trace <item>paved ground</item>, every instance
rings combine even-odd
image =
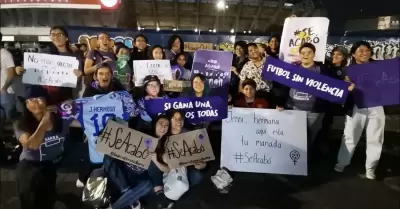
[[[219,194],[210,181],[209,175],[214,174],[219,166],[219,158],[212,163],[207,176],[199,187],[194,188],[177,203],[176,209],[337,209],[400,209],[400,194],[383,183],[382,177],[400,176],[400,157],[398,151],[392,149],[393,145],[400,144],[400,136],[386,134],[385,149],[378,170],[378,181],[372,181],[359,178],[358,174],[364,172],[363,168],[365,159],[365,146],[360,146],[355,155],[352,166],[347,169],[345,173],[339,174],[332,171],[336,152],[324,157],[320,157],[310,166],[308,177],[247,173],[234,173],[234,186],[228,194]],[[86,209],[80,202],[79,189],[75,188],[75,181],[77,177],[76,166],[80,160],[78,156],[81,149],[87,148],[83,145],[75,144],[72,152],[68,159],[59,172],[58,183],[57,187],[60,200],[65,203],[68,209]],[[15,188],[15,173],[13,167],[2,167],[1,172],[1,183],[0,190],[1,196],[0,209],[19,209]],[[216,131],[211,134],[211,138],[214,150],[220,150],[220,132]],[[339,140],[337,135],[331,135],[332,147],[337,149]],[[148,208],[153,208],[150,197]],[[215,153],[217,157],[220,153]]]

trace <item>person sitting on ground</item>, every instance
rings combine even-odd
[[[257,96],[256,91],[256,87],[257,85],[255,81],[250,79],[247,79],[242,82],[242,91],[234,102],[233,106],[235,107],[248,108],[265,108],[263,109],[269,108],[269,104],[264,98]]]
[[[144,96],[140,97],[137,101],[137,108],[135,112],[134,116],[140,115],[140,118],[137,125],[137,130],[140,130],[147,133],[151,131],[151,123],[152,119],[148,114],[145,107],[145,100],[156,99],[168,98],[168,97],[163,90],[163,87],[159,78],[155,75],[147,75],[143,80],[143,82]]]

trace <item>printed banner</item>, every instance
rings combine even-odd
[[[134,74],[136,79],[135,84],[137,86],[143,86],[143,79],[148,75],[157,75],[160,80],[162,84],[164,80],[173,80],[170,62],[170,60],[136,60],[138,61],[133,61]]]
[[[280,46],[280,59],[286,61],[284,62],[293,63],[300,61],[299,54],[299,48],[303,43],[308,42],[313,44],[316,48],[315,61],[324,62],[325,60],[325,53],[327,41],[328,32],[329,24],[329,19],[322,17],[290,17],[285,19]]]
[[[191,87],[191,82],[189,81],[171,80],[165,80],[163,86],[164,91],[175,92],[189,92]]]
[[[170,136],[167,142],[166,147],[166,154],[165,152],[166,163],[168,164],[169,168],[174,169],[183,166],[188,166],[193,165],[197,163],[205,162],[215,160],[213,152],[206,129],[200,129],[176,135]]]
[[[355,83],[355,88],[353,92],[354,99],[357,107],[362,108],[380,106],[393,105],[400,104],[400,58],[396,58],[388,60],[372,62],[368,64],[352,65],[346,68],[346,72],[351,81]]]
[[[228,118],[222,121],[221,167],[225,167],[231,171],[284,174],[297,175],[307,175],[307,119],[305,111],[293,111],[287,110],[280,112],[276,110],[266,109],[233,108],[229,110]]]
[[[96,151],[104,154],[108,155],[113,158],[118,159],[145,169],[149,169],[148,168],[151,162],[150,154],[154,152],[158,144],[158,139],[145,134],[118,123],[112,120],[108,120],[107,124],[102,133],[98,138],[96,147]]]
[[[346,100],[348,93],[348,88],[350,84],[344,81],[337,80],[308,70],[304,68],[287,63],[269,56],[266,60],[262,73],[262,78],[266,80],[272,80],[280,83],[297,90],[302,91],[332,102],[343,104]]]
[[[53,86],[62,87],[68,87],[75,88],[77,84],[77,77],[72,71],[79,68],[79,61],[75,57],[55,55],[35,53],[30,53],[26,52],[24,55],[24,69],[26,70],[23,75],[22,80],[24,84],[41,85]]]
[[[112,92],[105,95],[97,95],[93,97],[78,99],[70,103],[65,103],[60,105],[60,111],[64,120],[76,119],[79,121],[88,141],[89,151],[89,156],[92,163],[99,163],[103,162],[103,155],[95,151],[97,141],[97,137],[106,125],[108,120],[118,118],[125,120],[129,120],[130,113],[134,112],[136,107],[131,95],[127,92]]]
[[[221,97],[215,96],[210,97],[183,97],[164,99],[157,99],[145,100],[145,107],[148,114],[152,116],[156,116],[158,114],[166,111],[172,108],[182,110],[185,114],[186,122],[191,123],[197,124],[202,122],[209,121],[221,120],[227,117],[227,100]]]
[[[229,52],[221,51],[203,50],[199,50],[194,53],[194,59],[192,67],[192,78],[197,74],[202,74],[206,76],[206,80],[203,92],[203,95],[222,96],[226,99],[228,96],[231,72],[229,71],[232,64],[233,53]]]
[[[213,50],[213,44],[211,43],[192,42],[185,42],[184,45],[184,51],[187,52],[194,52],[198,50]]]

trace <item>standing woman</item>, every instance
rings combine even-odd
[[[366,155],[366,161],[365,165],[366,169],[365,177],[372,180],[376,178],[375,173],[381,154],[384,138],[385,116],[384,110],[382,106],[363,108],[358,108],[353,102],[350,96],[346,105],[348,111],[346,117],[344,133],[341,146],[338,155],[338,162],[334,168],[335,171],[339,172],[343,172],[344,168],[349,165],[364,128],[366,125],[366,148],[367,146]],[[370,44],[365,41],[360,41],[352,45],[351,51],[352,57],[351,64],[365,64],[372,61],[372,49]]]
[[[242,90],[242,82],[247,79],[251,79],[255,81],[257,85],[256,90],[260,92],[260,95],[265,98],[269,98],[269,92],[271,91],[272,87],[272,82],[270,81],[265,81],[261,76],[261,75],[265,60],[260,53],[259,50],[258,46],[254,43],[250,43],[247,47],[248,51],[248,57],[249,61],[244,65],[242,70],[240,73],[239,78],[240,76],[239,92],[243,91]]]
[[[240,78],[239,77],[243,67],[249,60],[247,57],[248,53],[247,47],[247,43],[244,41],[237,41],[234,45],[235,55],[232,64],[231,70],[232,74],[231,75],[230,88],[229,92],[232,98],[233,98],[232,101],[234,101],[239,89]]]
[[[278,58],[279,56],[279,38],[276,36],[271,36],[269,40],[268,39],[268,44],[267,48],[265,52],[266,52],[267,56],[274,56],[272,57]]]
[[[186,64],[184,67],[187,69],[191,70],[192,68],[193,59],[191,55],[188,53],[184,51],[184,43],[181,37],[177,35],[172,35],[169,40],[168,43],[168,47],[166,51],[165,49],[166,59],[173,60],[178,53],[185,53],[186,59]]]
[[[345,80],[345,75],[344,68],[347,64],[348,60],[348,51],[345,47],[337,46],[332,51],[330,55],[331,59],[326,61],[326,65],[321,68],[321,74],[325,75],[338,80]],[[326,102],[327,107],[326,110],[325,115],[322,122],[322,127],[317,136],[316,139],[317,140],[315,145],[320,147],[322,150],[320,151],[327,152],[328,145],[327,141],[323,142],[322,140],[326,140],[329,138],[329,133],[335,116],[340,116],[344,115],[344,111],[342,105],[337,103]]]
[[[163,49],[162,46],[158,45],[154,45],[151,49],[148,57],[149,57],[150,60],[161,60],[166,59],[166,57]]]
[[[147,45],[148,41],[147,37],[142,34],[137,34],[139,35],[136,35],[133,41],[133,45],[134,47],[131,56],[130,65],[132,65],[134,60],[147,60],[148,58],[148,47]]]
[[[84,83],[88,86],[91,85],[94,80],[93,76],[95,72],[99,67],[102,63],[114,62],[117,59],[111,48],[111,42],[110,37],[107,33],[103,32],[99,32],[97,36],[97,43],[98,47],[96,49],[90,50],[87,54],[84,67],[85,77]],[[113,72],[115,69],[115,63],[112,67]]]
[[[50,36],[51,40],[50,49],[50,54],[56,55],[76,57],[80,64],[78,69],[74,69],[74,73],[78,78],[78,83],[76,91],[72,88],[65,87],[43,86],[51,97],[48,102],[50,104],[58,104],[64,101],[72,99],[77,96],[77,94],[81,87],[81,82],[80,78],[82,75],[82,66],[83,58],[79,52],[74,52],[70,46],[68,34],[67,30],[61,26],[55,26],[50,29]]]
[[[69,129],[70,124],[62,119],[55,113],[56,109],[49,106],[47,101],[50,97],[45,89],[41,86],[28,86],[25,98],[25,108],[23,116],[18,121],[15,130],[15,136],[22,145],[23,149],[20,157],[20,161],[17,166],[16,175],[21,208],[26,209],[53,209],[56,196],[56,186],[57,168],[58,164],[63,157],[64,147],[64,142]],[[79,122],[74,121],[72,124],[77,127],[80,127]]]

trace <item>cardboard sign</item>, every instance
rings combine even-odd
[[[213,45],[212,43],[208,43],[192,42],[185,42],[184,45],[184,51],[189,52],[194,52],[200,49],[207,50],[211,50],[213,49]]]
[[[206,129],[197,130],[181,134],[170,136],[167,142],[166,147],[166,151],[164,159],[166,159],[166,162],[171,169],[174,169],[183,166],[188,166],[203,162],[215,160],[215,158],[209,139]]]
[[[164,91],[177,92],[183,92],[185,90],[189,90],[191,86],[191,82],[189,81],[171,80],[165,80],[163,86]]]
[[[151,160],[149,156],[156,148],[158,143],[158,139],[145,134],[135,130],[111,120],[108,121],[106,126],[97,140],[96,151],[110,156],[111,157],[118,159],[145,169],[149,167]]]

